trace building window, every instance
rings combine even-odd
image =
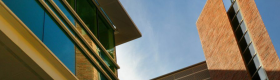
[[[69,4],[73,4],[74,8],[75,8],[77,13],[85,23],[91,31],[95,35],[106,50],[111,56],[112,57],[114,58],[115,50],[115,45],[114,30],[111,26],[106,19],[108,17],[105,17],[100,13],[104,11],[99,11],[92,1],[93,0],[68,0]],[[76,2],[75,4],[70,2]]]
[[[252,42],[248,31],[242,16],[241,11],[238,6],[238,5],[237,1],[233,0],[235,1],[232,0],[232,5],[228,11],[227,13],[232,26],[232,30],[234,31],[236,39],[238,42],[239,48],[243,56],[243,59],[246,64],[247,64],[246,66],[253,80],[263,80],[267,79],[266,73],[264,69],[263,69],[261,65],[260,60]]]
[[[46,11],[45,10],[38,1],[32,1],[16,0],[16,2],[15,4],[15,0],[3,0],[3,1],[20,19],[46,46],[56,55],[70,71],[72,71],[72,73],[75,73],[75,55],[74,44],[67,34],[62,30],[60,25],[56,22],[50,14]]]
[[[107,52],[108,52],[112,55],[110,56],[114,56],[115,46],[114,31],[110,25],[106,20],[101,14],[100,12],[98,15],[99,16],[98,19],[98,28],[99,26],[98,30],[99,28],[98,32],[99,34],[98,38],[105,48],[106,48]]]
[[[65,26],[70,30],[71,30],[73,35],[76,35],[76,33],[72,31],[69,24],[56,12],[56,16],[58,16],[60,20],[56,20],[54,16],[53,16],[43,7],[39,1],[35,0],[35,1],[13,0],[3,0],[3,1],[29,29],[38,37],[65,66],[74,74],[80,79],[86,79],[103,80],[107,80],[107,75],[105,78],[105,75],[100,73],[100,70],[95,68],[96,66],[91,61],[87,55],[85,55],[83,51],[78,47],[74,41],[74,39],[70,37],[72,33],[67,33],[58,22],[62,21]],[[62,3],[61,1],[55,0],[54,1],[71,22],[74,25],[79,25],[74,27],[81,28],[79,23],[77,23],[75,18],[65,7]],[[107,58],[106,61],[110,64],[109,68],[113,68],[114,70],[112,71],[115,71],[115,67],[111,61]],[[50,6],[52,10],[52,11],[56,11],[52,5],[49,1],[46,1],[49,8]],[[81,30],[80,33],[82,34],[86,34],[84,30]],[[112,78],[112,74],[107,74],[111,76]],[[108,69],[107,72],[105,73],[108,73]]]
[[[87,26],[94,34],[102,45],[106,50],[107,51],[103,51],[99,45],[95,45],[98,43],[91,37],[90,38],[94,42],[90,42],[95,46],[92,47],[95,47],[97,52],[96,52],[103,60],[110,69],[111,69],[114,73],[116,68],[113,62],[109,57],[112,56],[110,57],[114,58],[115,50],[115,46],[114,31],[110,25],[103,16],[91,0],[82,0],[72,1],[68,0],[68,2],[70,4],[74,4],[69,2],[76,2],[75,5],[71,5],[75,8],[76,8],[76,12],[80,18],[84,21]],[[110,53],[108,54],[110,55],[106,55],[106,52]],[[84,31],[83,28],[82,31]]]

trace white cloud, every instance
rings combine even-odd
[[[119,72],[119,76],[120,80],[148,80],[167,73],[168,72],[176,70],[179,68],[186,67],[197,62],[204,60],[200,43],[199,39],[189,39],[189,37],[194,38],[192,34],[198,32],[193,32],[193,29],[197,30],[193,24],[195,24],[196,18],[191,19],[188,16],[194,17],[192,15],[184,13],[190,13],[188,12],[176,13],[183,10],[177,9],[178,5],[172,1],[168,1],[162,2],[159,0],[120,0],[132,19],[135,23],[142,34],[142,37],[127,43],[117,46],[117,57],[118,63],[121,67],[118,72]],[[193,20],[192,26],[191,26],[184,20]],[[198,10],[191,10],[196,11],[194,14],[198,16],[200,12],[197,12]],[[186,9],[193,9],[197,7],[190,7]],[[183,41],[179,44],[174,41]],[[184,3],[179,3],[183,5],[188,2],[184,1]],[[187,6],[197,6],[195,4]],[[197,47],[195,43],[198,43],[198,47]],[[202,52],[193,52],[195,51],[200,51]],[[158,4],[152,4],[156,2]],[[183,40],[191,40],[189,41],[185,41]],[[185,7],[184,5],[180,7]],[[202,6],[204,5],[202,2]],[[192,32],[191,34],[188,32]],[[198,36],[195,37],[198,38]]]
[[[120,45],[122,46],[117,46],[117,55],[118,63],[120,66],[121,67],[118,72],[119,72],[119,76],[120,80],[147,80],[147,79],[150,73],[151,74],[150,70],[146,68],[142,68],[146,63],[145,61],[149,58],[147,57],[152,57],[152,62],[154,62],[158,61],[158,45],[157,38],[155,35],[153,27],[151,26],[150,19],[147,18],[147,11],[141,1],[134,0],[136,1],[128,0],[122,0],[121,2],[124,4],[128,4],[124,6],[131,6],[129,7],[125,7],[129,14],[130,13],[131,13],[130,17],[132,17],[132,19],[137,19],[135,20],[134,21],[136,25],[137,25],[141,32],[143,36],[142,38]],[[153,55],[151,56],[143,53],[152,53]],[[151,44],[153,45],[141,45],[144,44],[148,44],[146,43]],[[143,39],[145,39],[145,42],[143,42]],[[144,50],[148,48],[149,50]],[[147,48],[142,48],[145,47]]]

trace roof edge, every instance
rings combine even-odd
[[[206,63],[206,61],[202,61],[202,62],[197,63],[184,68],[171,72],[160,76],[152,79],[150,80],[156,80],[162,78],[171,74],[173,74],[181,71],[187,69],[200,65],[204,63]]]

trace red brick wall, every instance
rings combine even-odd
[[[249,75],[246,70],[246,68],[243,61],[241,53],[240,53],[238,45],[236,40],[230,23],[223,3],[222,0],[208,0],[197,22],[197,27],[201,41],[206,60],[210,74],[212,80],[246,80],[250,79]]]
[[[258,10],[254,0],[237,0],[238,3],[242,14],[246,23],[247,26],[250,33],[250,35],[256,48],[262,63],[264,68],[266,71],[270,80],[280,80],[280,64],[279,59],[272,43],[265,26],[263,22],[260,14]]]

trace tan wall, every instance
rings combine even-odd
[[[242,14],[243,16],[249,31],[251,35],[250,35],[257,51],[262,64],[267,73],[269,79],[272,80],[280,80],[280,64],[279,59],[272,43],[268,33],[265,26],[263,22],[260,14],[258,10],[254,0],[237,0],[238,3]]]
[[[207,64],[210,74],[212,80],[246,80],[250,79],[249,75],[246,70],[246,68],[243,61],[241,53],[240,53],[238,45],[230,23],[223,3],[222,0],[208,0],[197,22],[197,27],[201,41]]]

